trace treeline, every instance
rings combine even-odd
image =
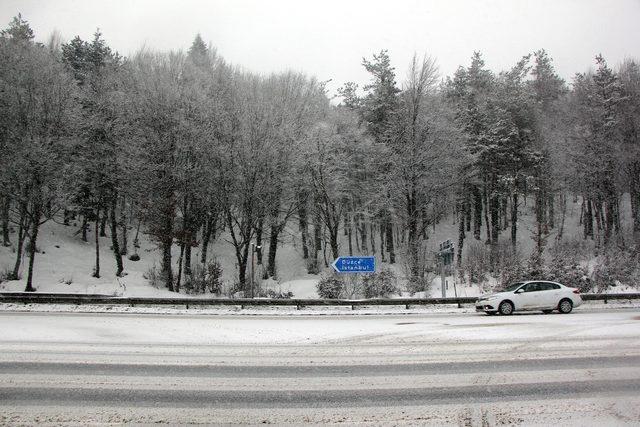
[[[509,231],[515,247],[523,201],[532,197],[535,205],[537,257],[541,258],[550,228],[558,228],[561,239],[568,195],[583,199],[584,236],[607,246],[623,237],[619,206],[622,194],[631,193],[634,235],[640,234],[640,150],[639,145],[640,69],[630,60],[614,71],[598,56],[596,72],[577,75],[571,88],[557,76],[544,50],[523,58],[511,70],[496,75],[486,68],[479,53],[474,55],[470,64],[442,83],[434,60],[414,57],[405,80],[400,86],[386,50],[363,62],[372,82],[361,90],[351,82],[340,88],[341,105],[332,105],[321,81],[293,72],[262,76],[231,66],[197,35],[188,52],[161,53],[144,50],[124,59],[109,47],[98,31],[89,42],[77,37],[63,45],[55,35],[46,44],[36,43],[28,23],[18,15],[0,36],[0,195],[3,245],[16,247],[15,266],[7,276],[18,280],[25,251],[28,259],[26,291],[32,291],[39,228],[48,220],[80,224],[78,234],[86,242],[90,226],[94,231],[95,257],[93,275],[100,278],[100,236],[109,236],[118,276],[124,271],[124,256],[137,256],[139,232],[147,233],[161,250],[161,280],[168,289],[179,292],[196,263],[208,264],[208,245],[223,233],[235,252],[238,269],[238,289],[251,292],[246,270],[253,249],[268,278],[277,275],[277,246],[292,224],[310,273],[316,272],[339,254],[372,254],[389,263],[404,262],[409,282],[422,282],[429,267],[425,250],[430,228],[454,211],[459,221],[458,263],[468,234],[479,241],[484,226],[487,244],[495,248],[502,232]],[[199,259],[192,260],[193,247],[199,247]],[[180,248],[177,260],[171,249]]]

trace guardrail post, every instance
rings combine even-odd
[[[351,306],[352,310],[355,310],[355,306],[353,303]]]
[[[189,309],[189,305],[187,302],[186,307],[187,311]]]
[[[405,306],[405,310],[406,308],[408,310],[410,307],[409,303],[408,305],[407,303]]]

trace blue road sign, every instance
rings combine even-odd
[[[341,273],[375,273],[375,257],[371,256],[365,256],[361,257],[355,256],[344,256],[336,259],[332,264],[332,265],[336,272]]]

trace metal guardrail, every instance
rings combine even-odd
[[[247,306],[294,306],[298,309],[309,306],[351,306],[353,310],[358,306],[400,306],[404,305],[407,309],[411,306],[422,305],[463,304],[474,304],[478,297],[430,298],[360,299],[296,299],[238,298],[234,299],[224,298],[191,298],[187,297],[165,298],[143,297],[123,297],[95,294],[68,294],[46,293],[0,293],[0,303],[48,304],[70,304],[127,305],[131,306],[140,305],[157,305],[184,306],[188,307],[193,306],[239,306],[243,308]],[[623,300],[640,299],[640,293],[626,293],[606,294],[601,293],[597,294],[581,294],[583,301],[594,301]]]

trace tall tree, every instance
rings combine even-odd
[[[70,126],[74,112],[73,96],[74,88],[71,78],[57,59],[45,46],[31,42],[32,32],[26,28],[26,22],[18,16],[0,39],[0,56],[4,59],[0,68],[3,100],[0,105],[3,109],[0,115],[4,117],[5,131],[4,143],[11,156],[12,166],[6,169],[7,179],[11,184],[8,190],[18,212],[21,234],[29,236],[29,264],[25,291],[33,292],[34,268],[40,226],[54,215],[58,207],[58,190],[70,136]],[[21,248],[19,242],[18,267]]]

